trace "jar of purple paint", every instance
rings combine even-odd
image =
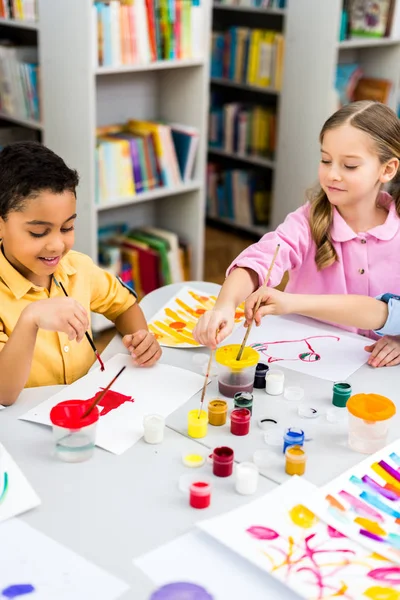
[[[213,597],[209,594],[205,588],[195,584],[187,582],[177,582],[175,583],[171,583],[161,587],[152,594],[149,600],[213,600]]]

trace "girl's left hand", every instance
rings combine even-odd
[[[130,353],[135,365],[143,367],[149,367],[155,364],[159,359],[161,357],[162,351],[154,335],[148,331],[142,329],[133,334],[125,335],[122,341]]]
[[[368,360],[368,364],[374,367],[394,366],[400,364],[400,336],[385,336],[373,344],[365,347],[366,352],[371,352],[371,355]]]

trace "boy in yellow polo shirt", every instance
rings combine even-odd
[[[114,322],[136,365],[145,367],[153,365],[161,356],[161,350],[154,336],[148,331],[146,321],[133,293],[116,278],[95,265],[88,256],[71,250],[74,243],[74,224],[77,216],[75,191],[79,180],[77,172],[67,167],[63,160],[49,149],[35,142],[20,142],[5,147],[0,154],[0,404],[8,405],[14,402],[24,387],[71,383],[86,373],[95,360],[94,352],[84,336],[90,328],[89,311],[101,313]],[[55,280],[62,283],[69,297],[65,297]]]

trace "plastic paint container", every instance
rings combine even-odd
[[[390,425],[390,421],[396,412],[396,408],[393,402],[386,397],[375,394],[358,394],[351,397],[347,403],[347,408],[349,416],[349,444],[350,448],[360,453],[371,454],[376,452],[382,448],[387,444],[387,437]]]
[[[234,452],[231,448],[223,446],[214,449],[213,454],[213,474],[220,477],[227,477],[231,475],[233,471]]]
[[[250,428],[250,422],[251,414],[248,409],[236,409],[232,411],[230,418],[231,420],[231,428],[230,430],[233,435],[241,436],[248,435]]]
[[[191,410],[188,414],[188,435],[193,438],[204,438],[207,434],[207,430],[208,416],[205,410],[194,409],[196,410]]]
[[[184,465],[190,468],[196,468],[201,466],[205,463],[206,459],[206,458],[204,454],[196,453],[188,451],[184,451],[182,454],[182,461]]]
[[[219,392],[227,397],[233,398],[236,393],[242,391],[251,392],[253,391],[255,372],[259,357],[259,353],[251,347],[245,347],[240,361],[235,360],[240,349],[240,344],[234,344],[221,347],[215,352],[215,359],[218,365],[218,380]]]
[[[237,493],[244,495],[249,495],[254,494],[257,490],[258,484],[259,474],[257,466],[253,463],[249,462],[244,462],[237,465],[235,471],[235,478],[236,476],[235,487]]]
[[[149,600],[213,600],[213,597],[209,594],[205,588],[189,582],[176,582],[174,583],[170,583],[161,587],[152,594]]]
[[[208,421],[210,425],[217,426],[221,426],[226,423],[228,406],[225,400],[216,399],[209,402],[208,407]]]
[[[153,444],[158,444],[162,442],[164,437],[165,422],[165,418],[163,416],[156,414],[152,414],[150,415],[146,415],[143,420],[144,434],[144,439],[146,443]]]
[[[234,406],[236,409],[247,408],[250,412],[252,414],[253,401],[253,397],[252,393],[248,392],[237,392],[234,396]]]
[[[284,390],[284,373],[279,370],[269,370],[266,376],[266,393],[270,395],[281,395]]]
[[[207,482],[199,479],[191,484],[189,490],[189,502],[191,507],[198,509],[202,509],[206,508],[210,505],[211,497],[211,485]]]
[[[266,385],[266,375],[269,369],[269,366],[263,363],[258,363],[256,366],[255,376],[254,381],[254,388],[259,389],[265,389]]]
[[[99,411],[97,405],[86,418],[82,418],[82,416],[92,403],[92,400],[87,401],[77,400],[74,399],[61,402],[52,408],[50,414],[50,419],[53,426],[53,435],[55,443],[55,449],[57,457],[66,462],[81,462],[89,459],[92,455],[95,447],[96,429],[99,416]]]
[[[304,443],[304,431],[298,428],[289,428],[285,430],[283,438],[283,452],[285,453],[286,449],[291,446],[297,445],[298,446],[302,446]]]
[[[332,404],[337,407],[342,408],[346,407],[347,402],[350,397],[352,393],[352,388],[350,384],[345,382],[338,382],[333,384],[333,389]]]
[[[306,466],[306,461],[307,457],[305,451],[298,445],[288,447],[285,453],[286,461],[285,470],[288,475],[304,475]]]

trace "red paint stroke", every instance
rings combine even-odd
[[[279,534],[273,530],[269,528],[262,526],[252,526],[245,530],[254,538],[260,540],[273,540],[278,538]]]
[[[104,416],[113,410],[118,408],[126,402],[134,402],[134,399],[131,397],[112,390],[108,390],[104,396],[97,405],[103,407],[103,409],[100,413],[100,416]],[[96,393],[94,397],[89,399],[91,401],[95,401],[105,388],[101,388],[99,392]]]
[[[176,330],[181,330],[185,328],[186,327],[186,323],[177,321],[169,324],[169,327]]]
[[[369,577],[378,581],[390,584],[391,585],[400,585],[400,567],[384,567],[382,568],[374,569],[368,573],[368,577]]]
[[[333,339],[340,342],[340,338],[336,336],[310,336],[308,337],[296,340],[286,340],[251,344],[252,347],[267,357],[267,362],[270,363],[287,360],[293,361],[312,362],[317,362],[322,358],[312,347],[308,340],[315,339]],[[297,357],[289,358],[276,357],[269,354],[267,350],[269,346],[281,344],[301,343],[301,341],[305,343],[309,351],[301,352]]]
[[[347,537],[334,528],[329,525],[327,527],[327,532],[330,538],[344,538]]]
[[[197,315],[201,316],[202,315],[207,311],[203,308],[199,308],[195,309],[196,316]]]

